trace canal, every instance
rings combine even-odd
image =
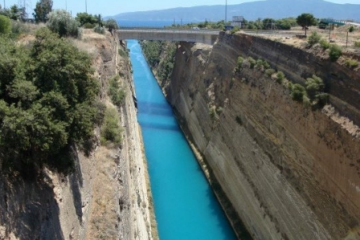
[[[237,239],[225,215],[211,189],[193,153],[180,129],[171,109],[148,66],[138,42],[134,40],[129,40],[126,45],[130,51],[136,95],[138,102],[138,120],[142,130],[149,173],[159,234],[161,240],[228,240]]]

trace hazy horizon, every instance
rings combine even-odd
[[[88,13],[95,14],[100,14],[103,16],[111,16],[122,13],[144,11],[161,10],[173,8],[184,7],[206,6],[217,5],[225,5],[225,1],[213,0],[200,0],[196,1],[184,0],[175,0],[166,2],[160,1],[137,0],[133,0],[126,3],[115,0],[109,0],[105,1],[101,4],[94,0],[73,1],[67,0],[53,0],[54,5],[53,6],[54,9],[66,9],[74,15],[79,12],[85,12],[85,6],[87,6]],[[27,7],[27,12],[31,15],[32,11],[35,7],[37,1],[33,0],[0,0],[0,4],[3,8],[5,2],[7,8],[15,4],[19,4],[20,2]],[[324,0],[326,1],[340,4],[344,4],[348,3],[353,4],[360,4],[360,0]],[[261,1],[259,0],[227,0],[227,5],[234,5],[248,2]]]

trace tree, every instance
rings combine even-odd
[[[112,19],[108,19],[108,20],[104,22],[104,26],[111,32],[113,31],[111,30],[117,29],[119,28],[117,23],[116,20]]]
[[[52,31],[56,33],[61,37],[66,36],[78,37],[79,35],[78,23],[67,11],[63,10],[56,10],[49,13],[48,18],[47,27]]]
[[[81,13],[77,13],[77,15],[75,19],[80,23],[80,26],[83,26],[85,24],[90,24],[94,26],[92,27],[94,27],[98,20],[97,19],[96,14],[95,16],[87,13],[85,12]]]
[[[52,11],[53,1],[51,0],[40,0],[40,2],[37,2],[34,11],[33,15],[37,23],[41,22],[45,22],[48,20],[48,16],[47,15]]]
[[[95,100],[99,90],[96,80],[92,78],[91,61],[90,57],[73,46],[65,39],[59,37],[46,28],[42,28],[36,34],[36,38],[31,47],[19,46],[7,38],[0,38],[0,94],[0,170],[10,172],[17,171],[29,177],[33,176],[46,165],[51,169],[66,172],[73,166],[74,160],[70,155],[71,146],[75,145],[86,147],[87,139],[92,139],[94,126],[98,119]]]
[[[10,19],[6,16],[0,15],[0,34],[7,34],[11,32],[11,23]]]
[[[275,24],[275,20],[271,18],[266,18],[262,20],[263,29],[273,29],[273,28]]]
[[[303,13],[297,17],[296,21],[298,25],[302,26],[305,31],[305,36],[307,36],[307,30],[309,26],[313,26],[317,24],[317,21],[313,15],[309,13]]]

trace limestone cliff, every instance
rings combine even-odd
[[[169,100],[178,114],[180,122],[192,141],[203,156],[233,207],[255,239],[360,239],[360,134],[358,126],[360,122],[360,71],[349,70],[338,62],[331,62],[312,53],[273,41],[246,35],[229,35],[222,33],[214,46],[185,43],[181,43],[177,48],[175,67],[170,84],[165,90]],[[330,95],[330,104],[321,109],[313,110],[293,100],[286,88],[260,70],[244,67],[240,73],[234,73],[238,56],[260,58],[269,62],[272,68],[283,71],[287,79],[293,82],[303,83],[305,78],[315,74],[325,81],[326,89]]]
[[[85,30],[82,40],[72,40],[74,45],[90,54],[93,59],[94,77],[98,79],[101,87],[101,101],[108,106],[112,105],[107,95],[108,79],[119,73],[122,87],[126,93],[125,103],[119,109],[124,141],[121,149],[97,145],[91,156],[87,157],[79,150],[74,147],[73,152],[77,157],[74,172],[67,176],[57,174],[45,169],[35,181],[26,181],[20,178],[10,179],[0,176],[0,240],[31,239],[140,239],[156,239],[156,226],[153,221],[151,195],[148,182],[146,166],[140,130],[136,117],[136,109],[133,101],[131,69],[130,63],[127,55],[118,53],[126,53],[126,47],[119,45],[118,38],[108,32],[104,35],[97,34],[90,30]],[[99,131],[97,127],[94,132],[99,140]]]

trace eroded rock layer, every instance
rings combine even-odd
[[[359,131],[356,125],[360,123],[360,82],[359,71],[350,70],[338,63],[334,63],[308,52],[269,40],[243,35],[231,35],[221,34],[219,40],[213,47],[206,45],[182,43],[178,46],[175,68],[171,81],[164,91],[178,114],[181,124],[205,159],[235,210],[255,239],[360,239],[359,231],[360,213],[360,144]],[[321,109],[313,110],[292,99],[287,88],[280,84],[260,70],[244,66],[238,74],[234,72],[238,56],[258,58],[268,61],[272,68],[283,71],[287,79],[302,84],[306,78],[315,74],[323,79],[330,96],[330,104]]]

